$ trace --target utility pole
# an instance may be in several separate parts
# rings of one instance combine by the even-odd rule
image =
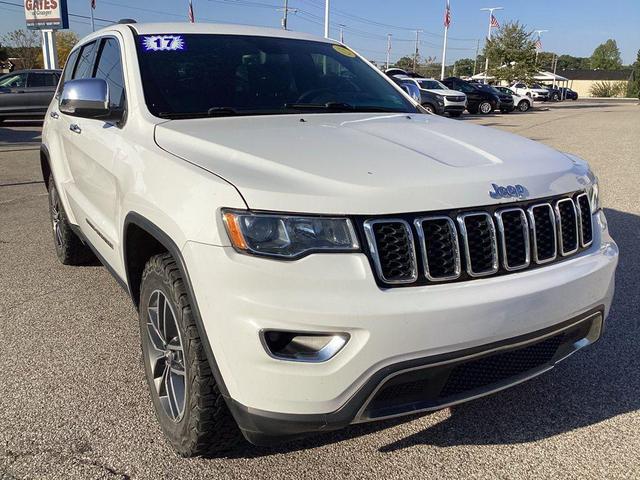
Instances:
[[[384,69],[389,69],[390,61],[391,44],[391,40],[392,34],[387,34],[387,42],[386,61],[386,68]]]
[[[340,43],[344,43],[344,26],[346,25],[340,24],[339,23],[340,31]]]
[[[95,25],[94,16],[95,2],[92,1],[90,5],[90,12],[91,22],[92,32],[95,32]]]
[[[423,31],[421,30],[416,30],[415,33],[416,33],[415,42],[415,48],[413,60],[413,72],[417,71],[416,70],[418,60],[419,50],[419,34]]]
[[[325,11],[324,30],[324,34],[325,38],[329,38],[330,34],[330,22],[329,18],[330,14],[330,0],[325,0]]]
[[[282,28],[285,30],[287,30],[288,13],[288,0],[284,0],[284,5],[282,23]]]
[[[477,60],[479,52],[479,48],[480,40],[480,39],[477,40],[476,55],[475,53],[474,63],[473,74],[475,77],[476,73],[477,65]]]
[[[481,8],[480,11],[489,11],[488,33],[487,37],[487,41],[490,41],[491,37],[493,18],[494,20],[493,12],[496,10],[502,10],[504,7],[490,7],[488,8]],[[485,66],[485,70],[484,83],[487,83],[488,70],[489,62],[489,57],[490,56],[486,55]]]

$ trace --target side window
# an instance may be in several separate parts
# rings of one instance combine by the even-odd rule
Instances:
[[[109,86],[110,108],[118,110],[124,110],[126,99],[122,64],[119,45],[117,41],[113,38],[107,38],[102,41],[98,55],[94,77],[105,80]]]
[[[72,76],[78,56],[80,51],[81,50],[77,49],[71,52],[67,60],[64,70],[62,74],[62,80],[60,83],[60,90],[63,84],[67,81],[72,79]]]
[[[20,74],[8,75],[0,81],[0,88],[22,88],[26,86],[27,80],[27,74],[25,73]]]
[[[30,73],[28,79],[27,87],[55,87],[57,84],[57,76],[52,73]]]
[[[81,48],[77,64],[74,71],[72,78],[75,79],[90,78],[92,73],[94,54],[96,43],[95,41],[85,45]]]

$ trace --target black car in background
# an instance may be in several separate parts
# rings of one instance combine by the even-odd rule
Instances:
[[[541,85],[535,84],[531,87],[534,88],[539,88],[546,89],[549,93],[548,98],[552,101],[561,101],[562,99],[562,93],[560,89],[561,88],[556,88],[551,85]]]
[[[395,75],[392,73],[388,73],[388,76],[415,100],[421,104],[428,112],[443,115],[445,112],[445,106],[444,97],[436,94],[419,89],[413,81],[407,78],[401,78],[405,75]]]
[[[560,88],[561,95],[563,95],[564,99],[577,100],[578,100],[578,93],[569,88],[563,87]]]
[[[491,85],[485,84],[476,83],[475,87],[481,90],[496,94],[500,100],[499,104],[496,109],[498,109],[503,113],[509,113],[515,110],[515,106],[513,96],[509,93],[502,92]]]
[[[450,77],[442,80],[442,83],[452,90],[460,91],[466,94],[467,98],[467,109],[471,114],[480,113],[484,115],[491,113],[494,110],[502,108],[509,109],[509,105],[505,97],[505,104],[501,108],[501,98],[499,92],[494,91],[490,88],[483,88],[488,86],[481,84],[469,82],[456,77]],[[511,99],[511,110],[513,110],[513,100]]]
[[[40,118],[44,116],[56,90],[61,74],[61,70],[21,70],[0,76],[0,122],[8,119],[31,118]]]

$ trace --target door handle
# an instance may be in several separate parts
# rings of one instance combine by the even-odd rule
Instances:
[[[69,128],[72,132],[79,134],[81,134],[82,130],[77,124],[71,124]]]
[[[57,112],[53,111],[51,112],[50,113],[50,117],[54,119],[59,119],[59,114]]]

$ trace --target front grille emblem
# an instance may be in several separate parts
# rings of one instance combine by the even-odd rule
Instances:
[[[494,183],[492,186],[493,190],[489,190],[489,194],[493,199],[510,198],[518,198],[522,199],[526,198],[529,194],[528,190],[521,184],[501,186]]]

